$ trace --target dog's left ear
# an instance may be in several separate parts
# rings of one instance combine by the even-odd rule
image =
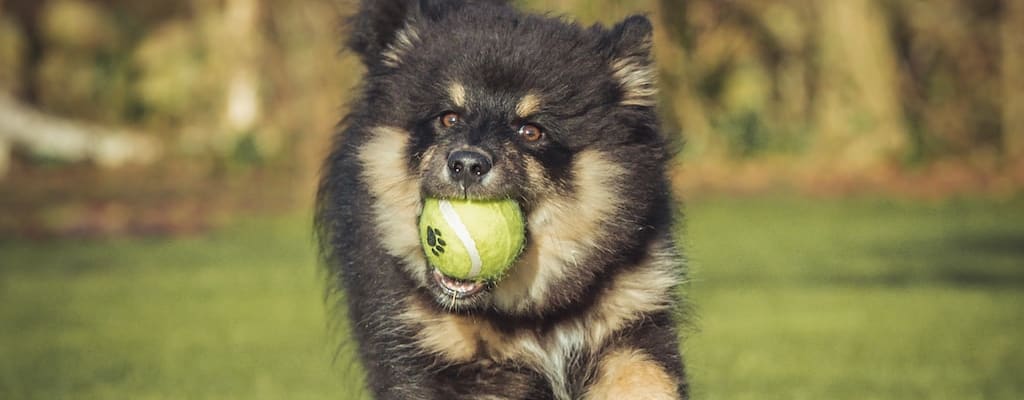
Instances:
[[[653,33],[653,26],[647,17],[640,15],[634,15],[613,27],[608,33],[611,46],[611,67],[613,75],[618,82],[622,91],[621,105],[653,107],[657,102],[656,69],[652,55]]]

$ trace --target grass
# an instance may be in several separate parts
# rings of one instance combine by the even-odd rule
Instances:
[[[706,202],[691,207],[688,236],[694,281],[690,289],[698,311],[697,330],[686,344],[698,399],[1012,399],[1024,397],[1024,382],[1018,376],[1024,368],[1024,291],[1024,202],[953,201],[940,205],[849,200],[845,202],[736,200]]]
[[[354,390],[357,380],[345,377],[332,361],[336,342],[329,339],[325,321],[320,278],[316,270],[308,227],[301,218],[245,223],[207,237],[170,241],[126,240],[100,244],[75,242],[44,244],[6,244],[0,251],[0,284],[0,398],[151,399],[316,399]]]
[[[693,282],[686,288],[697,312],[684,345],[697,399],[1015,399],[1024,396],[1024,317],[1024,199],[1003,202],[971,200],[929,204],[860,200],[826,201],[757,198],[705,200],[689,205],[685,244],[691,260]],[[104,242],[0,243],[0,398],[9,399],[181,399],[338,399],[361,398],[360,377],[346,348],[334,359],[338,333],[329,331],[306,217],[253,220],[203,237],[166,241],[131,239]]]

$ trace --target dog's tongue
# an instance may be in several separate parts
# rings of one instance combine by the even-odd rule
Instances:
[[[433,273],[435,279],[441,286],[459,296],[468,296],[476,293],[483,289],[484,284],[480,282],[466,281],[453,278],[447,276],[435,269]]]

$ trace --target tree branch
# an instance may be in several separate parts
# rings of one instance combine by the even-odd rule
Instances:
[[[121,129],[107,127],[53,116],[21,103],[6,94],[0,94],[0,141],[7,142],[14,146],[26,149],[33,154],[72,162],[91,161],[103,167],[115,167],[130,163],[149,163],[155,161],[161,154],[161,145],[156,139]],[[0,174],[4,170],[0,165]]]

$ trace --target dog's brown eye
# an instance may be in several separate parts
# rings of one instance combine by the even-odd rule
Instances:
[[[525,124],[519,127],[518,132],[519,136],[524,140],[528,142],[536,142],[543,138],[543,132],[540,128],[535,125],[529,124]]]
[[[459,123],[461,119],[458,114],[449,112],[442,115],[440,119],[441,123],[444,127],[449,128]]]

